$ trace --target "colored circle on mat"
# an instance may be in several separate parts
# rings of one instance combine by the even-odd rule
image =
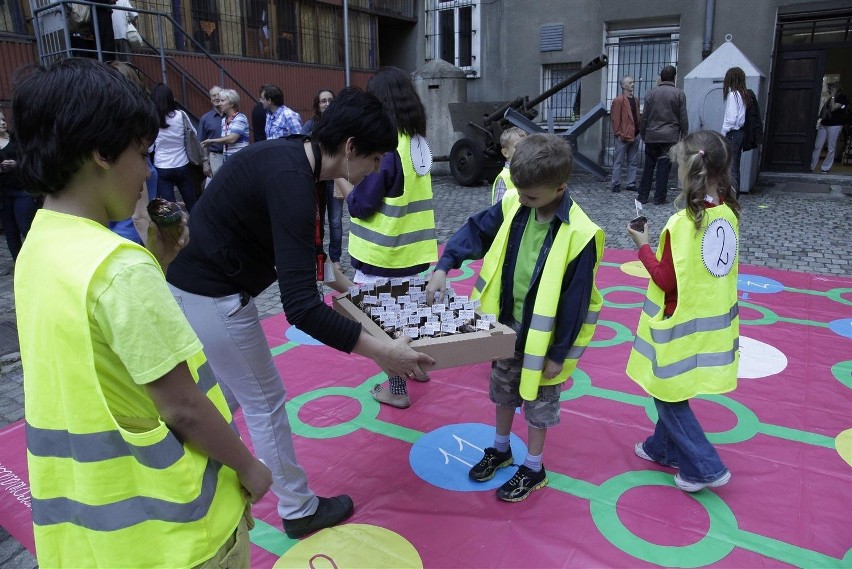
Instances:
[[[369,567],[378,569],[403,568],[421,569],[423,565],[422,559],[412,544],[397,533],[378,526],[363,524],[347,524],[325,529],[299,542],[285,552],[272,567],[280,569],[295,567],[301,567],[315,569],[333,569],[349,567]]]
[[[783,352],[771,345],[742,335],[739,340],[740,352],[738,375],[739,379],[753,379],[767,377],[778,374],[785,370],[788,364],[788,359]]]
[[[286,330],[285,335],[289,341],[303,345],[323,345],[321,342],[294,326],[291,326]]]
[[[622,263],[619,269],[626,274],[642,278],[650,278],[649,274],[642,263],[638,260]]]
[[[600,485],[601,496],[607,496],[606,500],[591,500],[590,509],[595,524],[603,536],[622,551],[647,562],[665,566],[698,567],[717,562],[729,554],[734,548],[734,544],[718,535],[714,536],[714,531],[723,533],[737,528],[736,517],[724,501],[714,493],[706,491],[689,495],[703,506],[710,518],[710,529],[707,534],[695,543],[678,546],[654,544],[636,535],[620,520],[617,506],[619,499],[626,491],[644,486],[668,486],[674,492],[681,492],[674,487],[671,474],[651,470],[627,472],[611,478]]]
[[[835,333],[841,336],[848,338],[852,338],[852,318],[846,318],[842,319],[834,320],[828,323],[828,327]]]
[[[844,385],[849,388],[852,388],[852,360],[839,362],[832,366],[831,370],[834,377]]]
[[[492,480],[484,482],[474,482],[468,476],[469,470],[483,458],[484,449],[494,444],[495,428],[479,423],[462,423],[446,425],[423,435],[413,444],[409,454],[409,463],[414,473],[424,481],[433,485],[447,490],[464,492],[493,490],[505,483],[515,472],[516,468],[508,467],[499,469]],[[510,434],[510,443],[514,458],[515,464],[522,464],[527,454],[527,446],[514,434]]]
[[[838,435],[835,440],[835,448],[842,459],[852,467],[852,429],[847,429]]]
[[[738,274],[738,289],[745,292],[761,294],[772,294],[784,291],[784,285],[778,281],[770,278],[756,275],[742,274]]]

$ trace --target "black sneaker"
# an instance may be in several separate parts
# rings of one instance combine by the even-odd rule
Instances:
[[[298,539],[318,530],[334,526],[347,518],[352,514],[354,506],[351,497],[347,495],[340,495],[330,498],[319,497],[319,504],[314,514],[297,519],[282,519],[283,526],[287,536],[293,539]]]
[[[532,492],[545,486],[548,482],[547,476],[544,467],[538,472],[533,471],[524,465],[522,465],[511,479],[498,488],[495,495],[501,500],[509,502],[518,502],[527,498]]]
[[[513,460],[511,448],[506,451],[501,453],[492,447],[487,447],[485,451],[484,457],[475,465],[470,469],[469,474],[470,479],[479,482],[484,482],[492,479],[495,475],[497,470],[511,465]]]
[[[634,185],[629,185],[626,187],[626,191],[629,192],[638,192],[638,187]]]
[[[613,193],[617,193],[621,192],[621,190],[620,186],[613,186],[612,185],[611,190]]]

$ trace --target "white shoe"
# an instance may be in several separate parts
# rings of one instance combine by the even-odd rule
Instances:
[[[682,490],[690,493],[697,492],[705,488],[717,488],[726,484],[730,481],[731,477],[730,471],[726,470],[725,473],[715,480],[708,482],[689,482],[682,479],[679,473],[674,476],[675,485]]]

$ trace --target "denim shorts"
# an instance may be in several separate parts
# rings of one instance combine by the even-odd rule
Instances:
[[[560,395],[562,388],[562,384],[540,386],[535,400],[524,402],[519,393],[523,354],[516,353],[514,357],[492,362],[492,369],[490,378],[489,397],[498,406],[515,408],[523,405],[525,418],[529,426],[540,429],[544,429],[558,425],[560,421]]]

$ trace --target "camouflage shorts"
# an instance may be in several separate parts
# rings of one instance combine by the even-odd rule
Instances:
[[[523,355],[515,353],[515,357],[492,362],[492,368],[490,380],[489,396],[492,402],[499,406],[516,408],[523,405],[525,417],[527,424],[535,428],[544,429],[558,425],[560,421],[560,395],[563,384],[540,386],[537,398],[532,401],[523,401],[519,393],[520,380],[523,359]]]

